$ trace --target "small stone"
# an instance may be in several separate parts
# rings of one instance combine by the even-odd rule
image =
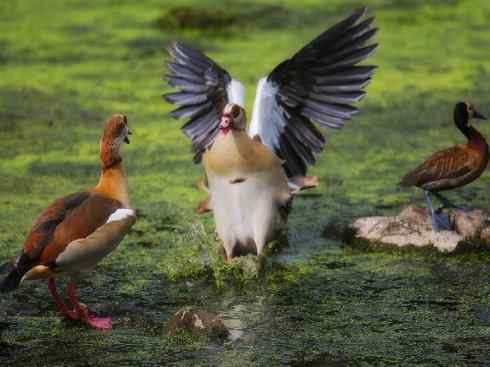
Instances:
[[[230,333],[219,316],[210,312],[192,307],[185,307],[174,314],[169,321],[168,327],[170,335],[175,335],[180,330],[185,330],[190,332],[195,335],[202,336],[204,335],[215,338],[226,338]]]

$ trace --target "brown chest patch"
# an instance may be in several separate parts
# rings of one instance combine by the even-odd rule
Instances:
[[[239,131],[233,131],[225,135],[219,135],[210,150],[204,154],[203,161],[206,171],[216,175],[226,177],[238,174],[246,176],[247,173],[259,172],[265,170],[269,170],[273,168],[281,167],[281,162],[276,155],[260,142],[252,139],[244,132]]]

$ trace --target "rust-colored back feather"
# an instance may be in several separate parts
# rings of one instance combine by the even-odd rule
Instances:
[[[71,211],[83,203],[90,196],[89,192],[78,192],[56,200],[43,211],[36,220],[24,243],[24,252],[32,259],[36,259],[44,249],[46,245],[50,242],[57,227]]]
[[[116,210],[122,207],[121,202],[99,194],[87,192],[77,193],[58,199],[45,209],[37,219],[24,244],[23,254],[26,259],[24,260],[29,264],[28,268],[37,263],[46,264],[56,259],[56,258],[70,242],[76,239],[84,238],[93,232],[106,221],[109,216]]]
[[[39,260],[43,265],[55,260],[69,243],[77,239],[85,238],[106,222],[109,216],[123,206],[120,202],[102,195],[92,193],[83,203],[69,213],[61,223],[55,229],[52,240],[43,251]]]
[[[428,183],[444,179],[452,179],[461,177],[472,171],[477,161],[475,153],[465,145],[458,145],[435,153],[418,166],[403,177],[400,182],[400,185],[405,187],[412,186],[422,187]]]

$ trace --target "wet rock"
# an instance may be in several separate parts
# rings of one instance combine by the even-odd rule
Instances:
[[[195,335],[201,336],[203,335],[215,338],[224,338],[228,337],[229,333],[228,329],[218,315],[212,313],[201,309],[190,307],[185,307],[174,314],[169,321],[168,327],[170,335],[175,335],[180,330],[185,330],[190,332]]]
[[[409,246],[421,247],[432,246],[443,252],[451,252],[457,249],[468,248],[474,248],[473,244],[478,244],[477,249],[490,249],[490,212],[479,209],[468,211],[448,211],[449,219],[455,231],[447,231],[433,232],[431,224],[431,218],[428,209],[408,205],[398,216],[382,216],[358,218],[351,226],[355,233],[352,240],[364,240],[370,243],[402,247]]]

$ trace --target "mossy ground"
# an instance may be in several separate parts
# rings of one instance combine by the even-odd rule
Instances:
[[[365,1],[377,18],[380,48],[371,62],[380,66],[361,106],[362,112],[339,133],[328,132],[328,147],[311,173],[319,176],[321,185],[314,193],[298,197],[290,220],[289,246],[268,257],[258,268],[253,258],[240,259],[234,266],[222,265],[211,219],[195,215],[192,209],[203,196],[193,186],[202,171],[191,163],[188,142],[179,130],[180,124],[166,117],[170,107],[162,102],[165,46],[172,39],[184,40],[203,49],[248,86],[248,107],[252,104],[255,81],[317,34],[359,5],[357,1],[207,1],[42,1],[0,1],[0,262],[15,257],[34,218],[52,199],[93,184],[98,174],[98,141],[105,118],[112,113],[126,113],[135,132],[124,152],[133,205],[139,212],[139,221],[117,250],[99,266],[94,276],[80,282],[80,298],[99,312],[115,315],[114,331],[101,333],[70,324],[55,313],[44,284],[34,283],[0,299],[0,362],[2,366],[205,365],[235,366],[256,365],[324,366],[329,365],[485,365],[490,359],[490,262],[487,254],[441,256],[431,253],[355,252],[323,236],[324,230],[358,215],[394,213],[409,201],[421,201],[419,191],[398,189],[398,178],[431,151],[462,141],[450,118],[455,101],[470,100],[484,113],[490,114],[489,2],[483,0],[425,1]],[[183,305],[198,305],[219,313],[241,338],[222,344],[189,336],[169,337],[164,328],[171,313]],[[184,29],[178,23],[162,24],[175,7],[206,9],[209,16],[217,6],[235,20],[229,25]],[[451,195],[458,201],[469,201],[476,206],[488,206],[488,173],[483,178]],[[490,135],[490,126],[480,123],[481,132]]]

